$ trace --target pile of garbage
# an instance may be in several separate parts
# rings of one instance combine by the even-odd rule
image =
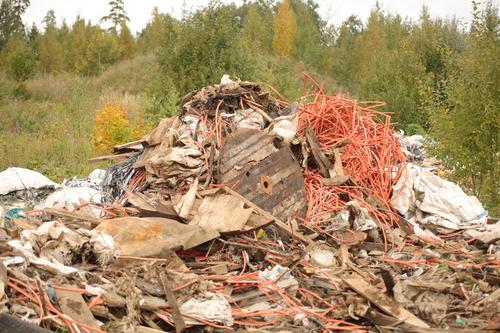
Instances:
[[[419,162],[428,157],[424,147],[405,149],[406,137],[393,131],[390,117],[373,109],[378,106],[324,93],[317,84],[315,93],[291,104],[275,97],[256,83],[232,80],[225,75],[219,84],[203,88],[185,95],[179,115],[161,121],[148,137],[114,147],[114,154],[93,160],[125,160],[93,172],[85,179],[72,178],[60,185],[31,170],[12,168],[0,173],[1,226],[0,231],[0,310],[11,320],[20,320],[52,330],[75,332],[277,332],[428,332],[481,332],[499,330],[500,282],[500,222],[490,217],[477,199],[467,195],[456,185],[439,177]]]

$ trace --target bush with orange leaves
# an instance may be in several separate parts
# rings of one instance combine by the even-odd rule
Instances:
[[[138,139],[141,137],[141,129],[139,128],[134,129],[127,117],[127,112],[117,103],[109,101],[97,112],[94,133],[94,146],[97,153],[102,154],[109,153],[115,145]]]

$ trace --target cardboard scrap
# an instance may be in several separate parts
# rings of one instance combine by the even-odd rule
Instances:
[[[214,229],[221,233],[234,232],[242,230],[244,226],[248,221],[253,210],[252,208],[244,208],[244,201],[234,195],[219,193],[214,196],[206,196],[203,200],[196,216],[190,221],[190,225],[197,225],[201,227],[209,227]]]
[[[205,228],[195,225],[187,225],[171,219],[155,217],[145,218],[125,217],[105,221],[98,226],[95,230],[113,237],[115,245],[118,249],[119,255],[149,257],[162,256],[166,255],[170,250],[184,249],[188,249],[196,246],[218,237],[220,235],[215,229],[209,228]]]
[[[61,308],[62,312],[72,318],[79,322],[88,326],[95,329],[100,330],[99,324],[92,314],[80,293],[72,291],[59,289],[55,289],[58,303]]]
[[[187,219],[190,213],[194,203],[196,196],[198,185],[198,179],[194,179],[196,180],[191,184],[189,189],[187,193],[183,195],[179,201],[174,207],[175,210],[179,216],[183,219]]]

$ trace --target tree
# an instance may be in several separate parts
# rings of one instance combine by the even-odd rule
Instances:
[[[53,10],[49,10],[43,21],[45,24],[45,34],[41,37],[39,47],[39,59],[41,71],[47,73],[62,71],[64,66],[63,52],[62,47],[57,37],[57,29],[56,25],[55,14]]]
[[[281,57],[286,57],[292,55],[297,29],[294,13],[289,0],[283,0],[278,6],[278,10],[274,22],[274,26],[273,49],[275,54]]]
[[[321,62],[323,47],[323,31],[326,27],[326,22],[322,20],[318,12],[319,6],[318,4],[311,0],[306,1],[302,0],[291,0],[291,5],[296,18],[296,35],[294,39],[294,57],[310,65],[316,66]]]
[[[136,50],[136,42],[129,29],[124,20],[121,24],[120,32],[118,37],[118,41],[120,46],[120,55],[121,59],[131,58],[134,54]]]
[[[33,50],[28,45],[24,39],[18,38],[10,38],[2,52],[1,57],[5,60],[4,65],[6,66],[7,74],[13,79],[20,82],[29,79],[35,74],[36,68],[36,59]]]
[[[4,47],[9,39],[14,36],[24,36],[25,32],[24,27],[22,20],[22,16],[26,10],[29,6],[30,2],[29,0],[2,0],[0,7],[0,50]]]
[[[362,30],[363,26],[361,21],[357,16],[351,15],[341,24],[335,44],[335,52],[333,56],[333,67],[332,69],[334,78],[340,83],[346,87],[349,87],[355,75],[353,50],[356,44],[356,41]]]
[[[114,31],[117,31],[117,28],[121,26],[123,22],[125,22],[129,21],[129,18],[125,10],[123,0],[113,0],[109,1],[110,11],[108,15],[101,18],[101,21],[108,21],[112,23],[114,25],[110,28]]]
[[[158,7],[154,7],[151,14],[152,18],[151,19],[141,33],[139,41],[141,49],[142,49],[146,52],[152,51],[156,51],[161,44],[161,41],[164,37],[166,33],[165,29],[167,24],[168,16],[160,13]]]
[[[490,2],[480,11],[474,6],[475,11],[471,29],[464,52],[458,58],[454,57],[452,52],[445,53],[447,76],[442,76],[444,90],[445,102],[441,96],[435,97],[430,112],[431,132],[436,140],[435,152],[441,157],[459,182],[469,188],[482,199],[493,215],[500,213],[500,209],[498,201],[498,188],[500,188],[500,157],[499,150],[500,128],[500,121],[498,97],[500,96],[500,74],[498,64],[498,54],[500,54],[500,38],[499,34],[500,22],[498,11]]]
[[[87,35],[87,30],[85,22],[81,17],[77,16],[70,33],[67,47],[66,64],[67,68],[70,72],[77,73],[82,73],[87,64],[88,60],[87,53],[87,47],[89,42]]]
[[[249,3],[246,8],[246,12],[244,16],[243,25],[244,35],[247,40],[256,46],[261,51],[268,52],[272,52],[272,23],[272,13],[271,8],[257,3]]]
[[[223,74],[228,74],[234,77],[251,78],[255,75],[257,65],[255,51],[243,36],[241,20],[235,5],[224,5],[219,2],[211,2],[207,7],[188,16],[180,24],[173,21],[166,31],[169,36],[163,39],[161,48],[158,55],[159,62],[164,76],[169,79],[178,91],[184,92],[219,81]]]

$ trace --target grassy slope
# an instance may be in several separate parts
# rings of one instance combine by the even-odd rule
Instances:
[[[72,175],[86,175],[97,165],[87,163],[87,159],[93,155],[92,134],[96,109],[108,99],[116,100],[128,107],[132,114],[138,111],[142,93],[151,75],[156,72],[154,58],[150,56],[139,56],[139,57],[114,65],[97,78],[82,78],[67,74],[62,74],[36,77],[28,81],[20,88],[0,75],[0,170],[13,166],[30,168],[42,172],[57,182]]]

